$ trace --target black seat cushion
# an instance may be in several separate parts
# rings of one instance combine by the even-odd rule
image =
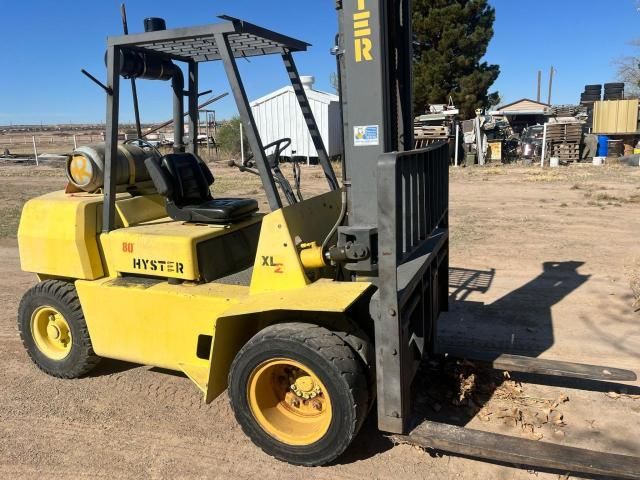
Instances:
[[[169,203],[167,205],[167,212],[174,219],[188,222],[207,223],[226,223],[240,220],[249,216],[258,210],[258,204],[256,200],[252,199],[237,199],[225,198],[223,199],[213,199],[198,205],[190,205],[179,208]]]
[[[167,212],[172,219],[183,221],[205,223],[228,223],[245,218],[258,210],[258,202],[253,199],[213,199],[210,188],[214,181],[214,177],[204,162],[194,155],[189,153],[174,153],[163,157],[159,160],[150,157],[144,162],[159,193],[167,198]]]

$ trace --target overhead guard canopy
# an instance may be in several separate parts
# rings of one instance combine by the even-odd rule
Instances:
[[[203,62],[221,60],[220,49],[216,40],[216,35],[223,34],[227,37],[231,49],[235,58],[249,57],[292,52],[306,51],[309,44],[229,16],[219,16],[228,22],[216,24],[151,32],[124,36],[110,37],[108,41],[109,46],[116,46],[159,55],[175,60],[189,62]]]

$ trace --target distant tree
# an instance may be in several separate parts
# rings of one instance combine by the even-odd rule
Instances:
[[[236,116],[219,127],[216,139],[219,147],[225,152],[232,155],[239,155],[241,151],[240,134],[240,125],[241,121],[239,116]],[[244,142],[245,152],[249,151],[248,141],[245,134]]]
[[[413,0],[413,28],[415,40],[414,53],[414,108],[416,114],[424,112],[430,103],[446,103],[451,96],[464,117],[474,117],[476,108],[488,108],[500,100],[497,92],[489,94],[489,89],[499,76],[500,68],[481,61],[494,34],[495,9],[488,4],[488,0]]]
[[[615,60],[614,63],[617,68],[617,75],[620,82],[624,82],[626,84],[625,91],[625,96],[632,96],[636,97],[640,96],[640,54],[630,56],[622,57]],[[635,39],[630,44],[640,49],[640,39]]]

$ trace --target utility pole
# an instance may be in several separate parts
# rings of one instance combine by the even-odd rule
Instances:
[[[537,102],[540,102],[541,98],[541,89],[542,75],[542,71],[540,70],[538,71],[537,82]]]
[[[553,66],[551,66],[550,73],[549,84],[548,101],[548,105],[551,105],[552,95],[553,79],[556,72]]]

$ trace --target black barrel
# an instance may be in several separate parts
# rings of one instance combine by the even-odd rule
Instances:
[[[152,32],[166,30],[166,23],[163,18],[155,17],[149,17],[144,19],[144,28],[145,32]]]

